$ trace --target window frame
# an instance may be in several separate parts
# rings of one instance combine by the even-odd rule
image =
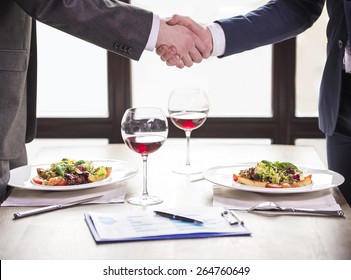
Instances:
[[[273,144],[293,144],[297,138],[324,138],[324,134],[318,129],[318,117],[295,117],[295,82],[296,60],[296,37],[273,45],[272,52],[272,106],[273,116],[269,118],[214,118],[209,117],[201,129],[196,132],[192,137],[197,138],[270,138]],[[108,104],[109,116],[105,118],[38,118],[37,138],[106,138],[111,143],[123,143],[120,133],[120,123],[125,110],[131,106],[132,95],[131,80],[131,60],[107,51],[108,78]],[[169,126],[169,137],[180,138],[184,137],[183,132],[173,126]]]

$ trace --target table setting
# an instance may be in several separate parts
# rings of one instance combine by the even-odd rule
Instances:
[[[127,191],[127,187],[124,181],[136,175],[139,170],[135,165],[125,161],[108,159],[88,161],[94,166],[109,166],[112,170],[108,177],[98,181],[79,184],[52,185],[35,183],[38,177],[38,173],[43,170],[50,170],[51,166],[58,165],[52,168],[58,169],[60,163],[66,165],[65,158],[63,161],[50,164],[28,165],[17,168],[10,171],[10,179],[9,184],[13,189],[9,195],[0,206],[45,206],[70,203],[83,199],[87,199],[90,197],[99,197],[88,202],[91,203],[123,203]],[[70,161],[75,162],[75,160]]]
[[[110,185],[100,186],[102,187],[83,190],[71,191],[44,191],[40,190],[36,191],[32,191],[18,188],[14,188],[11,193],[1,205],[3,207],[7,206],[11,206],[36,207],[53,205],[59,203],[71,203],[78,200],[93,197],[100,197],[93,200],[89,201],[89,203],[123,203],[127,192],[127,185],[122,182]]]
[[[312,180],[308,185],[299,187],[289,188],[280,188],[260,187],[251,185],[247,185],[236,182],[233,178],[233,174],[239,173],[241,169],[252,168],[258,163],[240,163],[232,166],[219,166],[208,169],[202,175],[205,179],[214,184],[214,195],[213,202],[214,206],[222,206],[229,209],[249,212],[256,211],[274,211],[274,214],[297,214],[328,215],[342,217],[344,214],[340,206],[335,200],[330,190],[338,186],[344,182],[343,176],[335,172],[329,170],[298,167],[306,175],[311,176]]]
[[[214,187],[213,205],[219,207],[219,206],[238,211],[246,211],[250,212],[255,211],[269,211],[269,215],[286,214],[323,215],[341,217],[344,215],[340,206],[335,200],[331,192],[328,190],[306,194],[289,194],[283,195],[279,194],[277,195],[248,192],[237,190],[230,190],[217,187]],[[281,207],[288,208],[287,210],[278,209],[272,205],[273,203],[277,204]],[[297,210],[300,209],[308,210],[303,212]],[[325,211],[330,211],[330,213],[322,213]]]
[[[187,133],[185,139],[168,139],[168,118],[160,108],[140,107],[127,109],[121,121],[121,133],[124,143],[98,146],[74,146],[61,149],[55,147],[44,149],[36,156],[35,163],[12,170],[9,185],[13,189],[0,208],[0,227],[7,229],[0,238],[1,258],[10,258],[124,259],[134,259],[146,252],[148,258],[163,259],[186,258],[211,259],[253,258],[257,259],[278,258],[350,258],[351,254],[347,247],[338,245],[342,239],[344,244],[351,244],[350,208],[337,188],[344,180],[342,175],[326,169],[316,151],[310,146],[235,143],[218,139],[193,139],[191,151],[192,159],[190,164],[189,134],[204,124],[209,110],[208,101],[204,97],[192,107],[191,98],[185,102],[169,102],[169,115],[172,123]],[[240,183],[235,179],[241,170],[249,169],[263,161],[286,165],[292,173],[291,166],[295,166],[302,178],[296,177],[297,182],[308,176],[312,181],[300,187],[259,187]],[[81,159],[92,161],[96,167],[111,167],[101,180],[70,185],[66,182],[71,176],[52,175],[60,178],[60,185],[39,184],[36,178],[43,170],[50,170],[52,164],[70,154],[78,163]],[[311,235],[320,237],[312,241],[303,237],[302,227]],[[77,164],[72,171],[77,176],[85,173]],[[98,154],[111,155],[109,159],[94,159]],[[185,156],[185,164],[179,168],[178,162],[182,162]],[[10,245],[9,240],[17,246],[15,251]],[[71,248],[70,253],[63,250],[67,245]],[[300,248],[311,246],[308,252]],[[40,250],[38,250],[38,236],[40,236]],[[285,232],[286,227],[291,227],[290,232]],[[306,221],[312,222],[307,229]],[[42,158],[49,160],[40,164]],[[85,159],[88,154],[95,157]],[[182,227],[188,231],[182,234]],[[121,219],[123,227],[118,226]],[[295,243],[302,247],[291,246]],[[27,250],[19,250],[25,246]]]

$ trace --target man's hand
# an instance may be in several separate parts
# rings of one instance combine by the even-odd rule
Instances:
[[[189,17],[177,15],[174,15],[171,19],[167,21],[167,24],[172,26],[177,25],[181,25],[188,28],[190,30],[199,37],[203,44],[203,48],[199,49],[202,55],[202,58],[208,58],[211,54],[213,47],[212,40],[212,36],[210,30],[206,27],[196,22]]]
[[[183,69],[184,65],[188,67],[192,66],[193,62],[198,63],[202,61],[202,58],[208,58],[212,52],[213,46],[212,41],[212,37],[211,33],[209,29],[199,24],[193,20],[191,18],[177,15],[174,15],[171,19],[167,21],[167,24],[173,26],[171,27],[180,26],[178,25],[185,27],[196,35],[193,44],[196,48],[196,51],[192,47],[191,54],[189,51],[189,55],[182,56],[176,45],[171,45],[167,44],[156,46],[157,48],[156,53],[160,56],[162,61],[166,61],[167,65],[171,66],[175,66]],[[192,62],[188,61],[192,58]],[[198,58],[200,54],[201,58]]]
[[[206,48],[205,45],[199,37],[187,28],[181,25],[172,25],[167,24],[165,20],[161,20],[159,33],[156,45],[156,48],[163,46],[175,47],[178,57],[183,61],[184,65],[188,67],[192,66],[193,62],[198,63],[202,61],[202,52],[204,52]],[[171,48],[171,54],[174,54],[174,49]]]

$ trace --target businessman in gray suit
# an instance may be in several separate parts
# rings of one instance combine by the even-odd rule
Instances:
[[[327,58],[320,87],[319,106],[319,126],[326,136],[328,165],[329,169],[339,172],[345,177],[345,183],[338,187],[351,206],[351,167],[350,163],[351,155],[351,53],[349,45],[351,41],[351,0],[274,0],[244,16],[237,16],[219,20],[207,26],[201,26],[188,17],[174,16],[168,24],[182,24],[196,33],[207,45],[213,56],[224,57],[265,45],[274,43],[288,39],[297,35],[309,28],[319,18],[325,3],[329,16],[329,21],[327,29]],[[180,68],[186,66],[183,60],[167,50],[167,46],[161,46],[157,51],[163,61],[167,61],[167,65],[175,65]]]
[[[138,60],[145,49],[151,51],[161,44],[175,47],[187,66],[191,66],[193,61],[199,62],[210,54],[200,51],[206,49],[202,41],[188,29],[182,26],[168,26],[165,21],[149,11],[134,7],[121,1],[107,0],[75,0],[70,1],[58,0],[0,0],[0,7],[0,202],[5,197],[11,169],[27,163],[25,144],[33,140],[36,133],[36,39],[35,19],[91,43],[131,59]]]

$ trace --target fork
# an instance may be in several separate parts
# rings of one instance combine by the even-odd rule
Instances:
[[[320,210],[316,209],[300,208],[287,207],[283,207],[273,202],[269,201],[265,202],[263,202],[259,204],[248,209],[248,212],[257,211],[280,211],[287,212],[304,213],[308,213],[322,215],[326,215],[342,217],[344,216],[344,212],[341,210]]]

